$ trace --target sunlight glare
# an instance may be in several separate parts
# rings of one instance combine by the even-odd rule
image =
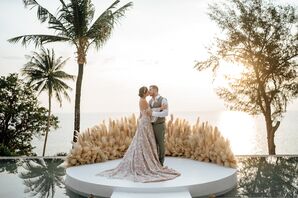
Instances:
[[[255,153],[255,145],[257,145],[255,141],[256,131],[256,124],[254,118],[246,113],[233,111],[225,111],[220,114],[220,116],[218,126],[219,129],[225,138],[228,138],[230,141],[232,151],[236,154],[246,154]]]
[[[220,66],[218,69],[216,73],[216,77],[214,82],[214,86],[217,87],[224,87],[228,86],[228,85],[231,80],[227,79],[229,78],[238,79],[242,76],[241,75],[245,69],[244,65],[232,63],[224,61],[222,61],[220,62]]]

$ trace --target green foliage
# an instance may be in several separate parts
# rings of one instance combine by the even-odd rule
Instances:
[[[29,85],[31,86],[40,93],[44,91],[48,92],[48,110],[49,112],[48,117],[51,113],[51,106],[52,96],[56,96],[55,97],[62,107],[62,98],[65,97],[70,102],[70,98],[67,92],[69,90],[73,90],[65,82],[65,80],[73,80],[76,78],[72,75],[68,74],[62,70],[65,64],[68,59],[62,60],[62,57],[56,58],[54,50],[50,50],[48,49],[42,48],[40,53],[34,51],[32,56],[27,56],[28,61],[22,70],[22,73],[28,80]],[[45,154],[48,134],[49,130],[49,125],[46,132],[46,133],[43,151],[43,157]]]
[[[221,65],[221,59],[245,67],[239,77],[232,76],[226,77],[229,81],[229,85],[225,87],[219,87],[216,94],[225,101],[227,107],[232,110],[243,111],[254,115],[263,114],[266,124],[269,154],[275,154],[274,135],[279,126],[284,113],[286,112],[288,103],[298,97],[298,65],[297,61],[298,51],[298,16],[293,6],[277,6],[265,0],[229,0],[229,4],[223,3],[222,6],[215,4],[211,5],[209,15],[212,20],[216,22],[223,32],[222,38],[217,38],[215,47],[209,50],[210,56],[207,60],[198,62],[195,67],[200,71],[211,67],[216,77],[216,72]]]
[[[40,106],[38,101],[36,97],[35,91],[26,83],[23,80],[19,79],[17,74],[11,74],[6,77],[1,75],[0,79],[0,144],[9,149],[10,153],[13,153],[17,155],[32,155],[32,151],[33,147],[30,143],[34,135],[37,136],[44,135],[47,127],[47,116],[48,110],[45,108]],[[54,128],[58,128],[58,118],[54,116],[51,116],[50,121],[50,126]]]
[[[20,42],[25,46],[31,42],[33,42],[36,47],[47,43],[60,42],[69,43],[74,46],[75,46],[77,55],[78,71],[77,79],[76,83],[74,127],[74,134],[73,141],[76,142],[77,137],[76,133],[80,131],[80,111],[81,91],[83,76],[84,65],[87,61],[86,58],[89,47],[92,46],[98,49],[110,38],[113,28],[124,15],[127,10],[132,7],[132,3],[130,2],[118,8],[120,0],[117,0],[108,7],[98,18],[94,20],[94,16],[95,10],[91,0],[60,0],[61,4],[56,15],[54,15],[41,5],[35,0],[23,0],[25,7],[29,7],[31,9],[37,6],[37,17],[42,23],[47,22],[48,24],[48,28],[55,31],[54,35],[44,34],[38,34],[24,35],[9,39],[8,41],[12,43]]]
[[[37,7],[37,18],[43,23],[48,21],[48,28],[56,31],[57,34],[53,35],[37,34],[29,35],[25,35],[9,39],[9,42],[15,43],[20,41],[24,46],[32,42],[37,46],[47,43],[56,42],[68,42],[75,45],[77,49],[80,47],[82,39],[86,41],[85,50],[86,53],[89,46],[93,45],[97,48],[101,47],[107,40],[110,36],[114,26],[125,13],[127,9],[131,7],[132,3],[130,2],[118,8],[117,7],[120,2],[121,1],[117,0],[110,6],[95,20],[93,20],[95,10],[94,6],[90,0],[84,0],[70,1],[60,0],[61,6],[58,10],[56,17],[44,7],[34,0],[23,0],[25,6],[30,8]]]
[[[217,45],[209,51],[211,54],[208,60],[197,63],[196,68],[200,70],[212,68],[215,73],[220,66],[220,60],[224,60],[242,65],[245,67],[240,77],[236,77],[230,76],[228,87],[222,87],[217,90],[217,94],[223,99],[231,110],[237,110],[247,112],[253,114],[259,114],[270,115],[273,122],[278,123],[286,109],[288,103],[298,96],[298,66],[297,62],[298,50],[298,20],[297,13],[293,6],[280,6],[274,5],[264,0],[250,0],[246,1],[234,0],[230,0],[228,4],[219,5],[215,4],[210,6],[209,16],[223,31],[223,37],[217,39]]]
[[[2,144],[0,146],[0,156],[13,156],[14,154],[10,152],[9,148],[6,146]]]
[[[62,101],[63,95],[70,102],[70,98],[66,90],[73,90],[63,81],[68,80],[74,80],[75,76],[68,74],[62,70],[65,64],[68,59],[62,60],[62,57],[56,58],[54,50],[51,50],[43,48],[42,47],[41,52],[34,52],[30,55],[26,56],[28,60],[21,72],[27,79],[29,84],[32,85],[35,90],[39,93],[43,91],[47,91],[50,97],[55,96],[61,107]]]

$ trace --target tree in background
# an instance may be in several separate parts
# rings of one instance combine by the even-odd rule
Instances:
[[[239,77],[231,76],[227,78],[229,84],[225,87],[218,87],[217,93],[226,103],[231,110],[243,111],[255,115],[262,114],[265,119],[269,154],[275,154],[275,148],[274,137],[284,113],[286,112],[288,103],[298,96],[298,67],[297,63],[298,49],[298,36],[297,13],[294,7],[289,5],[285,6],[277,6],[264,0],[249,0],[245,1],[237,0],[230,0],[229,3],[223,3],[222,6],[216,4],[210,5],[209,17],[214,20],[223,32],[224,36],[216,40],[216,47],[209,49],[210,56],[207,60],[198,62],[195,67],[200,71],[208,68],[212,69],[216,77],[216,71],[222,66],[219,61],[224,60],[236,64],[244,68]]]
[[[9,39],[9,42],[15,43],[21,41],[23,45],[33,42],[38,46],[46,43],[59,42],[66,42],[75,46],[77,54],[78,72],[76,83],[74,131],[73,141],[77,142],[77,134],[80,130],[80,112],[81,90],[84,66],[86,63],[86,57],[89,47],[93,46],[98,50],[108,39],[110,37],[115,24],[123,17],[128,8],[132,7],[132,3],[130,2],[117,9],[120,0],[117,0],[109,7],[94,21],[93,21],[95,10],[91,0],[70,0],[66,2],[65,0],[60,0],[61,6],[58,10],[57,16],[55,16],[49,12],[46,8],[42,7],[36,0],[23,0],[25,6],[29,6],[30,8],[37,7],[37,17],[42,23],[48,21],[48,28],[56,32],[52,35],[42,34],[24,35]]]
[[[40,106],[37,99],[35,95],[35,91],[26,83],[23,80],[19,79],[17,74],[11,74],[6,77],[2,76],[0,78],[0,146],[8,149],[7,155],[32,155],[33,148],[31,142],[34,136],[44,135],[47,128],[48,112],[46,108]],[[54,128],[58,128],[58,118],[52,115],[51,116],[49,126]]]
[[[47,128],[44,143],[42,155],[44,157],[46,148],[48,134],[50,126],[51,110],[51,100],[54,95],[61,107],[62,105],[62,100],[64,96],[70,102],[70,98],[67,92],[68,90],[72,90],[65,82],[65,80],[74,80],[74,76],[66,73],[62,70],[67,60],[68,59],[62,60],[62,57],[56,58],[53,48],[52,50],[42,48],[40,53],[34,51],[31,56],[26,56],[28,60],[21,72],[28,80],[29,85],[33,87],[39,94],[44,91],[48,92],[48,115]]]

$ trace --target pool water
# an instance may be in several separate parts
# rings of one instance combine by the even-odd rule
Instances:
[[[64,184],[65,173],[65,169],[63,165],[64,157],[46,158],[35,157],[37,158],[0,158],[0,197],[6,198],[15,197],[71,197],[78,198],[83,196],[74,193],[66,188]],[[221,197],[298,197],[298,156],[237,156],[238,164],[238,183],[236,188]]]

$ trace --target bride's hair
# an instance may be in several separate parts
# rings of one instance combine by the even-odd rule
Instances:
[[[148,88],[144,86],[139,89],[139,94],[137,94],[141,97],[142,97],[147,93],[148,89]]]

